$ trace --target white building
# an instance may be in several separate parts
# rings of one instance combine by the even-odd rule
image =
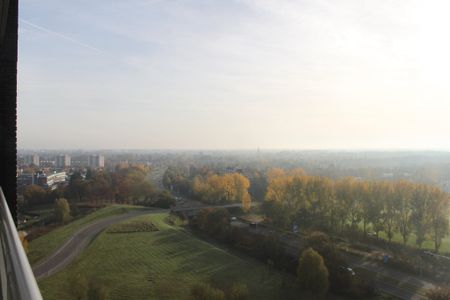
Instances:
[[[63,168],[70,167],[71,163],[71,159],[69,155],[65,154],[61,155],[58,155],[56,158],[55,164],[56,168]]]
[[[88,166],[92,168],[103,168],[104,166],[104,156],[102,155],[90,155],[88,158]]]
[[[28,155],[24,157],[24,164],[29,166],[30,165],[39,166],[40,160],[38,155],[34,154],[35,155]]]

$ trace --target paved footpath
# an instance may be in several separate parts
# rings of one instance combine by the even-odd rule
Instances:
[[[141,215],[166,212],[169,210],[158,209],[154,210],[135,211],[124,214],[106,218],[87,225],[76,232],[60,247],[50,256],[37,265],[33,267],[33,272],[37,280],[39,280],[50,276],[61,270],[74,260],[90,243],[98,234],[110,225]]]

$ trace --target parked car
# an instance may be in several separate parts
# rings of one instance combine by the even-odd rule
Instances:
[[[341,266],[339,269],[343,272],[350,274],[351,276],[355,276],[356,274],[352,268],[344,266]]]

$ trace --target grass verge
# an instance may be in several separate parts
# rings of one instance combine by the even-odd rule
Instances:
[[[237,256],[215,245],[206,242],[194,236],[172,222],[168,222],[166,213],[136,217],[132,221],[141,222],[151,222],[160,230],[152,232],[138,232],[122,234],[109,234],[105,232],[101,233],[81,256],[65,270],[39,282],[44,298],[49,300],[56,299],[73,299],[71,283],[77,274],[83,274],[89,282],[100,283],[109,290],[110,299],[187,299],[189,295],[191,286],[198,281],[208,282],[217,288],[225,289],[235,282],[241,282],[247,284],[250,294],[249,299],[298,299],[301,295],[295,286],[295,277],[278,271],[250,257]],[[328,299],[340,299],[333,296]]]
[[[110,216],[126,213],[140,207],[124,205],[111,205],[96,211],[70,223],[64,226],[59,227],[42,236],[35,239],[30,242],[27,256],[32,265],[37,263],[46,257],[50,255],[69,238],[72,234],[86,225],[100,219],[106,218]]]

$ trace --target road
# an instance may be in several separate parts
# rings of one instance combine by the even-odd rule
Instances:
[[[88,225],[75,232],[69,240],[68,240],[50,256],[33,268],[33,272],[37,280],[45,278],[61,270],[74,260],[90,243],[101,231],[111,225],[125,220],[134,217],[147,214],[166,212],[169,210],[156,209],[154,210],[134,211],[129,213],[115,216],[100,220],[94,223]]]
[[[356,270],[364,270],[370,273],[373,278],[373,286],[385,293],[404,300],[423,300],[428,299],[423,295],[423,290],[435,287],[436,285],[417,276],[413,276],[407,273],[390,268],[380,263],[368,259],[343,252],[343,255],[349,266]],[[173,209],[174,212],[198,212],[200,209],[212,207],[232,208],[241,206],[238,203],[218,206],[210,206],[183,198],[186,203]],[[279,236],[281,242],[284,246],[286,253],[293,255],[295,258],[299,253],[303,246],[299,239],[288,234],[283,234]],[[276,232],[264,226],[251,227],[246,223],[238,220],[230,222],[232,226],[243,227],[256,234],[267,235],[273,234]],[[252,206],[260,204],[258,203],[252,203]]]
[[[401,299],[410,300],[425,300],[427,299],[424,294],[424,290],[434,288],[434,284],[419,277],[391,268],[387,267],[380,262],[378,262],[354,255],[343,253],[343,255],[348,264],[357,272],[360,270],[368,272],[373,278],[373,285],[386,293]]]
[[[404,300],[423,300],[428,299],[423,295],[423,290],[435,287],[433,283],[426,281],[421,278],[388,267],[381,263],[358,256],[349,254],[343,251],[342,254],[349,267],[351,267],[358,273],[363,270],[373,278],[372,282],[373,286],[387,294],[391,295]],[[280,241],[284,246],[286,253],[294,257],[298,256],[301,250],[304,246],[298,237],[292,236],[288,234],[280,234],[264,226],[251,227],[246,223],[239,220],[230,222],[232,226],[244,228],[256,234],[263,235],[278,234]]]

